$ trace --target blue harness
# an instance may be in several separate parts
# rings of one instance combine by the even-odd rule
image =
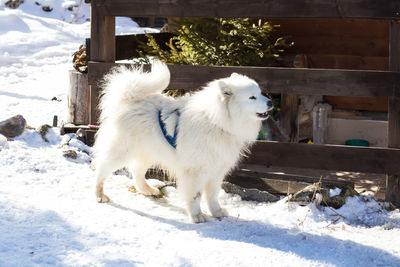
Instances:
[[[161,110],[159,110],[158,113],[158,117],[159,125],[164,137],[169,144],[175,149],[176,149],[176,141],[178,129],[179,122],[179,120],[175,126],[174,133],[174,135],[172,136],[168,134],[165,128],[165,125],[161,118]],[[178,109],[173,112],[177,112],[178,116],[178,118],[180,114]]]

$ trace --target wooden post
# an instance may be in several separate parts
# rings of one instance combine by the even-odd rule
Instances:
[[[297,143],[299,140],[299,100],[299,96],[295,94],[281,94],[281,127],[286,134],[289,138],[289,142]],[[296,55],[293,61],[293,66],[296,68],[308,68],[309,66],[308,59],[306,55],[300,54],[301,55]]]
[[[389,97],[388,118],[388,146],[392,148],[400,148],[400,84],[396,84],[393,85],[394,95],[395,96]],[[400,20],[392,20],[390,24],[390,38],[389,61],[389,67],[391,71],[400,72]],[[386,200],[391,202],[395,205],[399,207],[400,205],[400,174],[398,175],[387,175],[386,180]]]
[[[89,124],[90,98],[90,92],[88,84],[88,75],[85,73],[81,73],[75,70],[71,70],[69,74],[70,81],[70,85],[68,93],[68,113],[67,122],[79,125],[84,125]]]
[[[105,16],[103,10],[102,1],[91,1],[91,31],[90,54],[90,60],[100,62],[115,62],[115,16]],[[98,111],[97,107],[99,98],[99,87],[96,85],[90,85],[90,124],[97,124],[98,120]],[[90,72],[90,68],[88,71]]]
[[[281,94],[281,127],[288,137],[290,142],[298,143],[298,140],[299,127],[298,120],[299,104],[299,100],[298,95],[290,94]]]

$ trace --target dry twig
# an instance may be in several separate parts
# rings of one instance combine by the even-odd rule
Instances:
[[[311,211],[313,201],[314,202],[316,195],[317,191],[320,189],[322,177],[321,175],[320,178],[318,182],[316,183],[314,183],[315,188],[314,189],[313,195],[311,201],[311,205],[310,205],[307,213],[306,214],[305,218],[298,224],[299,226],[303,225],[308,216],[308,215]]]

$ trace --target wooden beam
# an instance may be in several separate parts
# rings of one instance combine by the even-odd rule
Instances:
[[[145,34],[134,34],[130,35],[119,35],[115,36],[115,60],[121,60],[134,58],[141,57],[137,50],[139,49],[141,44],[147,44],[148,40]],[[149,33],[149,35],[153,36],[156,42],[160,47],[160,48],[164,50],[168,50],[170,48],[166,44],[175,34],[167,32],[163,32],[161,33]],[[87,49],[86,53],[87,55],[87,60],[89,61],[91,60],[90,55],[90,49]],[[91,39],[87,37],[86,42],[86,46],[90,48]]]
[[[389,98],[388,117],[388,146],[395,148],[400,148],[400,95],[396,93],[396,95]],[[389,64],[390,70],[395,71],[400,71],[400,21],[392,20],[390,26],[390,41],[389,60]],[[391,202],[396,205],[400,207],[400,175],[388,175],[386,178],[386,200]],[[393,86],[400,89],[400,84],[396,82]]]
[[[355,110],[365,110],[369,111],[388,112],[388,98],[380,98],[358,97],[348,97],[328,96],[324,96],[324,100],[328,102],[332,107],[333,109],[350,110],[354,111]]]
[[[243,0],[184,0],[176,1],[154,0],[106,0],[102,1],[91,1],[103,9],[105,14],[113,16],[152,16],[175,17],[203,17],[207,18],[222,17],[276,18],[347,18],[351,19],[355,18],[362,19],[396,19],[400,18],[400,2],[397,0],[348,0],[344,1],[330,0],[309,1],[305,0],[275,1]]]
[[[349,186],[354,188],[354,182],[350,181],[342,181],[335,179],[329,179],[325,177],[321,179],[317,176],[313,177],[301,175],[297,175],[279,174],[267,172],[260,172],[256,170],[252,170],[251,166],[247,165],[249,169],[244,169],[240,168],[236,170],[231,174],[226,177],[227,181],[245,188],[255,188],[267,191],[273,194],[293,194],[303,189],[309,185],[321,181],[323,186],[344,188]]]
[[[400,72],[400,20],[392,20],[390,24],[390,34],[389,55],[389,66],[390,70]]]
[[[101,10],[92,6],[91,13],[91,31],[90,54],[90,58],[95,61],[102,62],[115,62],[115,17],[107,16],[101,12]]]
[[[243,175],[239,172],[234,172],[226,178],[226,181],[244,188],[256,188],[259,190],[266,191],[272,194],[293,194],[301,190],[310,185],[310,184],[303,181],[298,181],[282,180],[278,178],[280,177],[269,176],[269,174],[259,175],[261,174],[255,174],[254,177],[245,175]]]
[[[299,141],[299,127],[300,105],[300,100],[298,95],[292,94],[281,94],[281,100],[280,121],[282,130],[284,131],[289,138],[289,141],[296,143]],[[297,68],[309,68],[308,58],[304,55],[294,57],[293,65]]]
[[[289,138],[289,142],[297,143],[299,138],[299,124],[298,120],[299,112],[299,99],[298,95],[290,94],[281,94],[281,127],[283,131]]]
[[[106,15],[101,8],[97,8],[96,3],[99,3],[99,1],[93,1],[91,11],[91,34],[90,53],[91,59],[100,62],[115,62],[115,17]],[[99,114],[97,109],[99,93],[99,89],[97,85],[91,84],[90,87],[90,124],[97,124]],[[89,69],[89,74],[91,71]]]
[[[263,91],[270,93],[304,94],[313,95],[354,96],[385,97],[392,96],[400,93],[400,88],[392,86],[395,84],[400,84],[400,72],[376,71],[338,70],[314,69],[256,67],[232,67],[210,66],[168,65],[171,72],[171,81],[169,88],[177,89],[194,90],[199,89],[207,83],[218,78],[228,77],[233,72],[244,74],[256,80],[259,84]],[[89,62],[89,84],[94,85],[116,64],[109,63]]]
[[[378,148],[356,147],[332,145],[313,145],[290,143],[283,143],[263,141],[257,141],[251,151],[251,155],[243,162],[246,164],[254,164],[268,166],[285,167],[318,169],[325,170],[334,170],[383,174],[400,174],[400,164],[397,162],[400,157],[400,149],[384,148]]]

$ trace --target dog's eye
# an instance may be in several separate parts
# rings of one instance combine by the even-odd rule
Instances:
[[[256,97],[255,96],[251,96],[250,98],[249,96],[249,99],[254,100],[256,100]]]

